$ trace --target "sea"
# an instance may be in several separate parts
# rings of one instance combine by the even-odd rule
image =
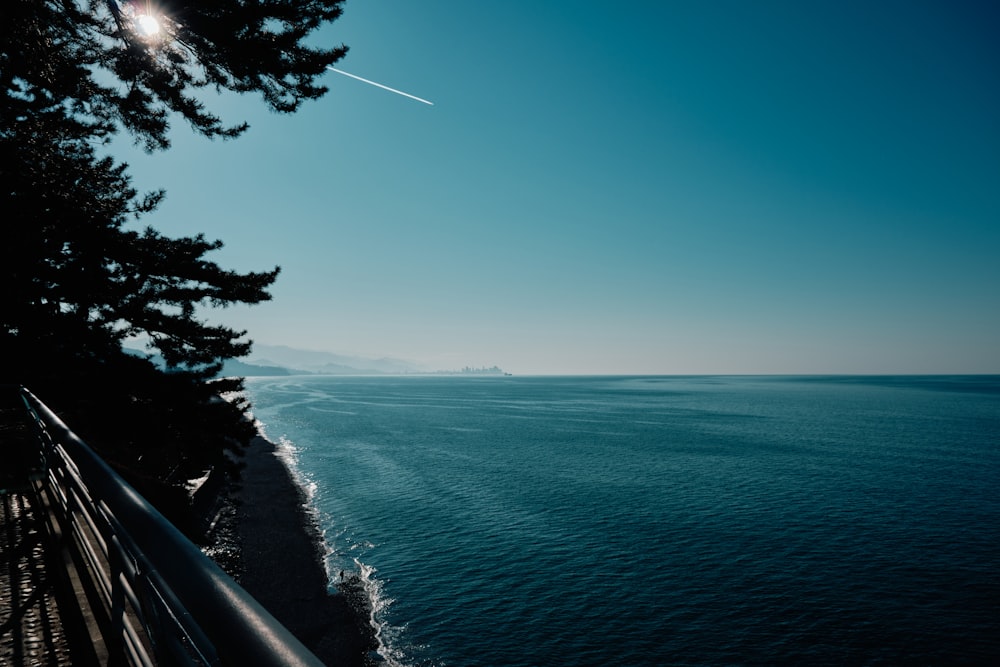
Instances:
[[[764,665],[921,665],[1000,664],[1000,376],[920,377],[746,377],[291,376],[247,379],[254,416],[303,485],[324,537],[332,592],[342,579],[360,579],[370,599],[380,661],[391,666]]]

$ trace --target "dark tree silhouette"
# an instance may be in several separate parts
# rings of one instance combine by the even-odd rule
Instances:
[[[36,105],[60,106],[88,128],[93,137],[107,137],[124,126],[149,149],[168,147],[167,130],[171,111],[186,119],[195,130],[207,136],[234,137],[247,128],[244,123],[228,126],[206,109],[196,93],[202,88],[261,94],[266,104],[277,112],[294,112],[304,100],[318,98],[327,91],[313,80],[346,53],[346,47],[319,49],[303,43],[312,32],[342,15],[342,0],[5,0],[0,11],[4,45],[1,76],[8,94],[35,101]],[[144,19],[155,20],[160,28],[153,34],[143,34]]]
[[[340,16],[342,0],[140,0],[6,0],[0,6],[0,206],[4,222],[0,240],[0,381],[25,384],[64,415],[71,426],[155,497],[156,481],[169,484],[224,461],[224,448],[238,448],[252,433],[242,399],[219,399],[242,389],[242,378],[215,379],[224,359],[242,356],[251,349],[245,333],[199,320],[199,308],[264,302],[279,270],[243,273],[227,271],[205,257],[222,244],[204,237],[168,238],[151,228],[141,229],[133,222],[156,207],[162,191],[140,196],[130,185],[127,166],[100,152],[114,134],[124,130],[149,151],[168,148],[169,119],[182,118],[205,137],[236,137],[246,124],[226,125],[200,102],[200,88],[260,94],[266,106],[285,113],[326,92],[314,79],[346,53],[346,48],[318,49],[304,43],[316,28]],[[149,341],[150,354],[142,357],[123,350],[123,342],[134,335]],[[161,354],[166,366],[153,365],[152,352]],[[148,20],[155,19],[159,29],[147,34]]]

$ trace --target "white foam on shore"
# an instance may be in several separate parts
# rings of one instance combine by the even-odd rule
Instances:
[[[300,449],[289,439],[283,435],[276,439],[270,438],[266,432],[266,425],[259,420],[254,418],[253,423],[260,437],[273,444],[275,448],[274,454],[282,463],[288,471],[293,480],[303,492],[306,500],[305,507],[314,518],[319,518],[313,503],[317,488],[316,482],[303,472],[299,464],[299,455]]]
[[[198,491],[208,480],[212,473],[212,469],[210,467],[203,476],[196,478],[186,480],[184,485],[190,499],[193,498]]]
[[[385,664],[391,667],[407,667],[404,661],[405,657],[402,652],[393,648],[390,635],[396,635],[399,630],[381,620],[385,612],[394,600],[384,595],[384,585],[382,581],[374,577],[376,569],[354,557],[354,562],[358,569],[360,580],[368,600],[369,622],[375,633],[376,645],[376,652]]]
[[[334,552],[326,538],[326,532],[323,526],[326,522],[322,521],[322,516],[315,502],[318,489],[318,485],[312,477],[304,472],[299,464],[299,455],[300,449],[289,439],[283,435],[275,440],[270,438],[266,432],[266,425],[260,420],[248,415],[252,419],[259,436],[274,445],[274,455],[285,467],[293,481],[303,493],[304,501],[302,506],[305,511],[313,528],[318,536],[320,548],[322,552],[328,592],[333,590],[333,578],[330,567],[329,556]]]
[[[308,475],[303,472],[299,464],[299,449],[288,439],[282,436],[275,445],[275,455],[286,467],[293,479],[303,492],[305,497],[304,507],[314,520],[319,518],[314,502],[318,484]]]
[[[337,583],[354,576],[360,581],[366,598],[368,619],[376,640],[376,654],[387,667],[408,667],[404,653],[394,647],[396,638],[405,629],[389,625],[384,619],[384,613],[394,601],[383,594],[384,582],[374,576],[377,569],[351,556],[356,569],[347,576],[342,567],[347,555],[333,547],[333,543],[342,540],[348,544],[348,551],[375,548],[369,541],[355,542],[347,536],[347,529],[343,527],[333,535],[328,536],[324,525],[334,526],[332,518],[323,515],[316,503],[319,486],[309,474],[303,471],[300,465],[300,448],[284,435],[275,440],[268,436],[263,422],[248,414],[260,436],[275,446],[274,454],[286,468],[294,482],[303,492],[305,500],[303,506],[319,538],[319,546],[322,551],[328,594],[337,592]]]

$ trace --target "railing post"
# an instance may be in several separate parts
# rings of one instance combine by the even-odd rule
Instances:
[[[111,584],[110,607],[110,624],[112,631],[113,643],[109,648],[115,664],[127,665],[126,656],[127,638],[125,628],[125,595],[122,578],[122,570],[120,550],[116,546],[117,539],[112,535],[108,541],[108,551],[107,555],[108,567],[108,573]]]

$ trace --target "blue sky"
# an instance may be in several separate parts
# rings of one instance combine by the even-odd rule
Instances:
[[[227,244],[213,258],[228,269],[284,269],[267,305],[206,312],[207,319],[245,329],[259,342],[373,357],[394,356],[441,369],[496,364],[513,373],[1000,373],[1000,49],[995,38],[1000,12],[991,2],[601,2],[348,0],[343,18],[316,36],[319,42],[351,46],[338,68],[433,101],[431,107],[331,72],[324,78],[331,92],[290,117],[271,114],[256,99],[228,97],[211,102],[226,119],[250,121],[250,132],[234,142],[208,142],[176,124],[171,151],[150,156],[120,148],[140,188],[166,187],[167,201],[144,221],[173,236],[202,232]]]

